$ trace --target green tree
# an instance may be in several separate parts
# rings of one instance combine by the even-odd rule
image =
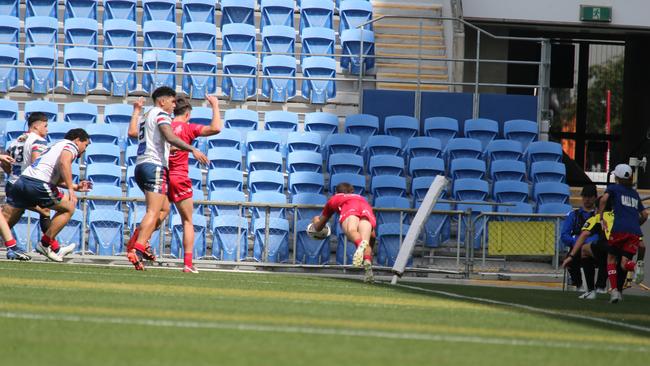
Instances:
[[[606,96],[607,90],[611,90],[611,133],[616,134],[620,133],[622,119],[624,60],[623,56],[617,56],[601,64],[591,66],[589,72],[590,76],[588,94],[588,110],[587,133],[605,133],[606,121]]]

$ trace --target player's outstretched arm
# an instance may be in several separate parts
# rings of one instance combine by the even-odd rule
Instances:
[[[138,128],[138,122],[142,111],[144,106],[145,100],[141,97],[136,100],[133,104],[133,111],[129,125],[128,132],[128,136],[132,138],[137,138],[139,133]]]
[[[185,142],[173,133],[172,127],[168,124],[161,124],[157,126],[159,127],[161,133],[169,144],[181,150],[192,152],[196,160],[202,164],[207,165],[209,161],[208,162],[207,156],[193,146]]]
[[[312,220],[313,227],[315,231],[321,231],[325,226],[329,220],[329,216],[315,216]]]
[[[222,130],[223,124],[220,115],[219,102],[217,97],[213,95],[207,95],[206,99],[212,108],[213,114],[211,122],[209,126],[205,127],[201,130],[201,136],[209,136],[217,134]]]

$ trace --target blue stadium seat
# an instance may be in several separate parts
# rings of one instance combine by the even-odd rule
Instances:
[[[46,114],[49,122],[55,122],[58,118],[58,106],[56,103],[47,101],[39,100],[33,100],[25,103],[24,107],[24,111],[25,119],[27,120],[32,112],[42,112]]]
[[[366,114],[354,114],[346,116],[344,127],[344,132],[356,135],[361,138],[361,147],[365,146],[369,137],[377,134],[379,130],[379,120],[377,116]]]
[[[478,179],[458,179],[453,182],[453,195],[454,199],[462,201],[485,201],[488,195],[488,185],[487,181],[482,180]]]
[[[272,171],[261,170],[250,172],[248,178],[248,184],[249,192],[253,194],[257,192],[268,191],[277,192],[281,193],[284,192],[285,185],[284,177],[282,173]]]
[[[232,147],[213,147],[208,150],[208,158],[210,162],[210,169],[221,168],[226,168],[231,169],[242,170],[242,156],[240,151]]]
[[[373,156],[385,155],[402,156],[401,140],[397,137],[393,136],[381,135],[376,135],[369,137],[366,143],[365,148],[366,161],[369,162]]]
[[[135,166],[128,166],[126,172],[126,178],[127,192],[131,197],[134,192],[140,194],[144,197],[144,193],[141,191],[136,183],[134,175],[135,175]]]
[[[487,157],[489,161],[494,162],[498,160],[521,160],[523,153],[521,145],[518,141],[510,140],[492,140],[488,145],[486,151]]]
[[[96,184],[91,191],[87,194],[88,196],[105,197],[122,197],[122,188],[118,186],[114,185],[104,184]],[[89,199],[88,204],[90,210],[100,210],[104,209],[119,210],[121,211],[122,207],[122,201],[111,200]]]
[[[446,146],[449,140],[457,137],[459,130],[459,125],[457,120],[452,118],[446,117],[430,117],[425,119],[424,130],[425,135],[432,137],[438,138],[441,142],[441,146]]]
[[[11,16],[7,15],[0,15],[0,41],[4,45],[8,45],[18,47],[19,36],[20,32],[20,21],[18,17]]]
[[[249,172],[253,171],[262,170],[266,170],[278,172],[283,172],[282,156],[280,152],[275,151],[263,150],[250,150],[247,154],[247,169]]]
[[[277,208],[269,207],[268,205],[286,204],[287,200],[285,195],[283,193],[273,192],[259,192],[251,194],[250,198],[251,202],[258,204],[250,208],[252,225],[254,228],[258,221],[263,222],[265,221],[267,213],[270,218],[277,218],[286,219],[287,216],[285,208]]]
[[[538,126],[536,122],[527,120],[511,120],[504,123],[504,136],[506,139],[515,140],[521,143],[523,152],[527,150],[529,144],[537,140],[538,130]]]
[[[205,216],[198,214],[192,214],[192,222],[194,229],[194,238],[193,257],[197,259],[205,258],[206,254],[207,242],[207,224]],[[171,225],[171,237],[170,250],[172,257],[179,258],[184,257],[183,236],[183,224],[180,215],[172,215]]]
[[[355,193],[361,195],[365,195],[366,191],[366,177],[360,174],[346,173],[341,173],[337,174],[330,175],[330,181],[329,192],[331,193],[335,192],[335,187],[340,183],[348,183],[354,186]]]
[[[115,164],[105,163],[94,163],[96,164],[89,165],[86,170],[86,178],[95,184],[111,184],[116,186],[120,186],[122,174],[120,166]]]
[[[425,136],[420,136],[418,137],[413,137],[408,140],[406,146],[404,147],[405,155],[409,160],[416,157],[431,157],[436,158],[441,155],[442,147],[440,140],[436,138]]]
[[[97,123],[98,110],[97,105],[89,103],[79,102],[74,102],[70,103],[65,103],[64,106],[63,118],[63,122],[69,122],[76,123],[80,125],[85,124]]]
[[[561,162],[563,154],[562,147],[560,144],[554,142],[542,141],[539,141],[530,143],[526,152],[527,157],[530,164],[540,161],[550,161]]]
[[[104,72],[103,73],[103,86],[105,90],[109,92],[114,96],[126,96],[130,93],[136,91],[137,83],[136,73],[138,58],[136,52],[128,49],[111,49],[105,51],[103,57]]]
[[[131,166],[134,166],[136,162],[138,154],[137,155],[138,146],[136,145],[131,145],[126,148],[125,153],[125,159],[127,168]]]
[[[342,173],[363,174],[364,166],[364,162],[362,156],[356,154],[348,153],[334,153],[329,156],[328,163],[328,171],[329,175]]]
[[[460,158],[451,160],[450,167],[450,177],[453,179],[463,179],[467,178],[474,179],[484,179],[486,174],[486,165],[483,160],[467,158]]]
[[[48,134],[47,139],[49,143],[53,143],[63,139],[63,138],[68,131],[73,128],[76,128],[76,125],[71,123],[53,122],[48,124]]]
[[[372,177],[371,182],[370,189],[374,199],[384,196],[391,196],[406,197],[406,180],[404,177],[394,176],[383,175]]]
[[[435,178],[434,176],[422,176],[420,177],[416,177],[412,179],[411,186],[411,190],[410,192],[413,197],[415,205],[418,206],[423,200],[431,185]]]
[[[429,217],[424,226],[424,232],[425,236],[424,241],[425,247],[430,248],[435,248],[451,238],[451,219],[449,214],[432,213]],[[452,211],[452,206],[447,203],[438,203],[434,205],[434,211]]]
[[[183,33],[183,48],[195,51],[215,51],[216,47],[217,29],[215,25],[211,23],[199,22],[190,22],[183,25],[182,31]]]
[[[54,0],[26,0],[25,3],[26,10],[25,14],[25,18],[41,16],[42,17],[48,17],[57,18],[58,1]]]
[[[103,20],[105,26],[107,20],[120,19],[135,21],[136,19],[136,0],[104,0],[103,7],[104,7]]]
[[[254,26],[255,10],[255,0],[222,0],[221,3],[222,18],[221,23],[221,28],[223,29],[225,25],[233,23],[242,23]]]
[[[445,175],[445,165],[444,160],[440,158],[434,157],[421,156],[410,159],[409,164],[409,175],[414,178],[421,177],[430,176]]]
[[[321,27],[333,29],[334,2],[315,0],[302,0],[300,6],[300,31],[301,35],[305,28],[312,27]]]
[[[30,17],[25,20],[25,27],[26,42],[27,47],[35,45],[44,46],[57,44],[58,38],[58,19],[46,16],[33,16],[35,17]]]
[[[213,239],[212,256],[218,260],[227,261],[240,261],[246,259],[248,252],[248,223],[245,217],[231,215],[220,215],[215,217],[212,226]]]
[[[384,131],[387,135],[395,136],[400,138],[403,148],[405,147],[409,139],[419,135],[419,122],[414,117],[397,115],[395,116],[388,116],[385,118]]]
[[[134,47],[136,42],[137,26],[134,20],[120,19],[113,19],[109,20],[104,20],[103,26],[104,46],[113,46]],[[104,53],[109,50],[104,49]]]
[[[296,96],[296,82],[295,78],[297,69],[296,60],[293,56],[279,55],[272,55],[263,58],[262,65],[262,73],[264,76],[262,83],[262,95],[267,98],[272,102],[284,103]]]
[[[93,144],[98,143],[106,143],[113,144],[117,146],[119,142],[119,133],[120,135],[119,127],[104,123],[105,124],[92,124],[85,127],[90,137],[90,139]]]
[[[253,25],[234,23],[232,24],[228,24],[223,27],[222,34],[222,39],[223,43],[222,48],[222,57],[224,57],[228,54],[235,53],[251,53],[256,51],[256,30]]]
[[[282,143],[281,136],[277,132],[264,130],[257,130],[255,131],[249,131],[246,138],[247,144],[247,151],[258,150],[269,150],[273,151],[280,152]]]
[[[409,212],[390,212],[377,210],[381,208],[387,208],[410,209],[411,205],[410,201],[406,198],[402,197],[388,196],[379,197],[375,200],[374,205],[377,220],[377,224],[394,223],[399,223],[401,218],[402,222],[406,224],[409,222]]]
[[[484,152],[487,148],[488,144],[498,136],[499,132],[498,122],[493,120],[482,118],[476,119],[469,119],[465,121],[464,128],[464,136],[468,138],[473,138],[480,141]]]
[[[142,29],[143,31],[144,47],[154,50],[163,50],[167,48],[176,48],[176,40],[177,28],[174,22],[162,20],[152,20],[144,22]]]
[[[82,220],[83,222],[82,212],[76,210],[66,225],[59,233],[57,237],[58,242],[63,246],[73,244],[77,244],[75,252],[80,251],[81,247],[82,239]]]
[[[547,203],[539,204],[537,209],[537,213],[542,214],[552,214],[565,215],[572,211],[572,206],[568,204],[564,203],[552,202],[554,203]]]
[[[341,67],[343,70],[347,70],[352,74],[357,76],[360,72],[362,67],[361,62],[360,55],[363,54],[363,68],[364,72],[374,68],[375,60],[374,56],[375,52],[374,32],[366,30],[361,31],[357,29],[354,30],[350,29],[343,31],[341,38],[341,45],[343,55],[340,60]]]
[[[203,180],[203,176],[202,172],[199,168],[193,167],[189,167],[188,173],[188,177],[189,177],[192,183],[193,188],[196,192],[200,192],[202,193]]]
[[[311,151],[296,151],[288,153],[287,164],[287,171],[289,174],[297,172],[309,172],[322,173],[322,155],[319,153]]]
[[[295,0],[263,0],[261,3],[261,16],[260,27],[262,30],[268,25],[279,25],[288,26],[292,28],[294,27],[294,16]]]
[[[176,75],[168,73],[176,73],[176,55],[174,52],[162,50],[154,50],[152,51],[145,51],[143,55],[142,67],[144,71],[149,71],[143,74],[142,83],[143,88],[147,93],[151,93],[156,89],[162,86],[167,86],[173,89],[176,89]]]
[[[481,213],[492,212],[493,210],[491,205],[487,204],[457,204],[457,210],[462,211],[472,210],[471,216],[464,215],[461,220],[459,235],[459,240],[464,241],[467,230],[467,225],[471,219],[474,223],[474,233],[473,238],[470,239],[473,244],[474,249],[481,249],[483,242],[483,237],[486,236],[485,232],[486,226],[487,216],[479,216]]]
[[[409,225],[403,225],[392,223],[388,224],[377,225],[377,254],[375,259],[377,264],[381,266],[390,267],[394,265],[396,259],[402,244],[404,238],[409,229]],[[407,266],[412,266],[412,259],[411,257],[407,263]]]
[[[198,124],[206,126],[210,125],[213,116],[213,112],[212,108],[206,107],[193,107],[190,118],[190,123]]]
[[[348,240],[341,227],[338,223],[338,214],[334,216],[334,224],[332,229],[337,238],[336,259],[336,265],[351,265],[353,262],[353,256],[356,249],[355,245],[350,241]]]
[[[71,19],[87,18],[97,21],[97,13],[98,0],[65,0],[64,20],[64,24],[68,22]]]
[[[40,46],[34,46],[25,48],[25,67],[23,80],[25,87],[29,89],[32,93],[45,93],[49,92],[55,88],[57,83],[57,74],[54,69],[56,67],[58,59],[57,51],[54,47]],[[44,67],[52,69],[37,69],[32,67]]]
[[[314,216],[320,215],[322,208],[325,204],[327,199],[323,194],[303,193],[291,195],[291,203],[298,205],[313,205],[322,206],[319,208],[297,208],[297,216],[298,220],[309,219],[311,220]]]
[[[308,172],[297,172],[289,174],[288,185],[288,192],[292,195],[307,193],[323,194],[324,188],[324,177],[322,173]]]
[[[368,169],[369,173],[373,176],[388,175],[401,176],[405,176],[405,163],[403,158],[399,156],[389,155],[376,155],[371,157],[368,165]]]
[[[526,177],[526,167],[525,163],[519,161],[505,160],[500,160],[492,162],[490,166],[490,178],[495,181],[505,180],[516,181],[524,181]]]
[[[88,249],[91,253],[104,256],[109,256],[118,254],[122,252],[122,248],[124,244],[124,216],[122,212],[117,210],[102,209],[89,212],[89,230]]]
[[[105,106],[104,113],[104,122],[110,124],[114,124],[118,125],[125,124],[129,124],[133,110],[133,106],[129,104],[109,104]]]
[[[535,200],[538,204],[553,203],[568,203],[570,195],[570,191],[569,186],[563,183],[549,182],[541,182],[543,183],[538,183],[533,186],[533,196]]]
[[[533,183],[548,182],[553,182],[564,183],[566,178],[566,168],[564,164],[559,162],[545,161],[536,162],[531,164],[531,179]]]
[[[64,33],[65,37],[64,40],[66,44],[73,44],[76,46],[64,46],[64,50],[65,50],[71,47],[86,47],[94,49],[98,41],[98,25],[97,20],[85,18],[72,18],[65,21],[64,26]]]
[[[287,153],[302,151],[306,151],[320,153],[321,149],[321,137],[318,133],[312,132],[289,132],[287,139]]]
[[[153,232],[150,240],[149,241],[155,255],[160,256],[161,254],[161,237],[160,232],[161,234],[162,229]],[[138,209],[133,215],[133,219],[130,225],[129,224],[131,234],[135,229],[137,224],[141,222],[143,217],[146,212],[143,205],[142,209]]]
[[[530,203],[520,202],[516,202],[511,205],[497,206],[497,212],[502,213],[522,214],[529,215],[533,214],[533,207]],[[513,217],[504,216],[497,218],[501,221],[530,221],[530,217]]]
[[[97,87],[98,54],[96,50],[85,48],[68,48],[64,53],[64,66],[72,69],[64,70],[64,79],[63,84],[65,89],[69,91],[73,94],[82,95],[86,95]]]
[[[176,21],[175,17],[176,9],[176,1],[172,0],[142,0],[143,14],[142,21],[143,25],[150,21],[167,21],[175,23]]]
[[[274,132],[279,135],[281,144],[280,151],[286,156],[286,147],[288,135],[291,132],[296,132],[298,128],[298,118],[297,113],[281,111],[269,111],[265,113],[264,120],[264,124],[265,130]]]
[[[330,255],[329,241],[329,237],[321,240],[312,239],[306,231],[311,220],[305,219],[306,220],[301,220],[296,223],[296,263],[310,265],[323,265],[328,263]]]
[[[373,10],[372,3],[366,0],[346,0],[341,3],[339,8],[340,20],[339,34],[342,34],[346,30],[350,29],[354,30],[358,30],[358,27],[372,19]],[[372,24],[368,24],[363,27],[365,29],[372,30]]]
[[[256,94],[257,85],[255,76],[257,72],[257,60],[254,56],[245,54],[229,54],[224,56],[223,61],[223,71],[224,75],[222,81],[222,89],[225,95],[229,96],[230,100],[235,101],[244,101],[248,98]],[[244,76],[230,76],[231,74],[236,75],[250,75],[250,77]]]
[[[243,192],[236,190],[222,189],[218,189],[210,192],[209,197],[210,201],[233,202],[246,202],[245,194]],[[236,216],[241,217],[243,213],[241,206],[237,205],[217,204],[209,205],[212,216],[211,225],[214,225],[215,219],[220,216]]]
[[[215,25],[216,4],[214,0],[182,0],[182,14],[181,25],[184,29],[186,23],[193,22],[205,22]]]
[[[320,57],[330,57],[324,55],[331,55],[332,59],[334,57],[336,38],[334,29],[319,27],[309,27],[302,30],[301,37],[302,50],[301,55],[301,63],[303,63],[306,57],[313,55],[320,55]]]
[[[207,137],[207,145],[208,151],[215,147],[229,147],[234,148],[241,151],[241,145],[242,137],[240,132],[236,130],[229,128],[224,128],[219,134]]]
[[[309,99],[312,104],[325,104],[330,99],[336,97],[336,84],[334,79],[336,76],[336,62],[333,58],[314,56],[312,57],[306,57],[302,62],[302,68],[303,74],[307,79],[303,81],[302,88],[302,96]],[[332,80],[316,80],[310,78],[330,79]]]
[[[71,166],[71,170],[72,178],[74,183],[79,183],[80,177],[80,167],[78,163],[73,163]]]
[[[0,99],[0,122],[5,122],[9,121],[16,120],[18,116],[18,102],[8,99]]]
[[[457,138],[449,140],[445,152],[447,160],[452,161],[459,158],[469,158],[478,159],[482,158],[482,146],[480,141],[475,139],[465,138]]]
[[[304,127],[305,132],[311,132],[318,133],[321,137],[321,146],[324,146],[329,135],[338,133],[339,125],[338,117],[333,114],[325,112],[314,112],[305,114]]]
[[[5,14],[14,17],[18,18],[20,16],[19,11],[19,7],[20,1],[18,0],[4,0],[0,2],[0,14]]]
[[[231,190],[242,191],[243,187],[243,174],[240,170],[229,168],[215,168],[208,171],[207,181],[208,191],[213,192],[224,190]],[[224,196],[220,199],[223,200]]]
[[[206,95],[215,93],[217,89],[217,78],[216,76],[218,60],[215,54],[204,52],[186,52],[183,56],[183,70],[185,73],[183,76],[183,91],[189,95],[194,99],[204,99]]]
[[[27,130],[27,126],[26,121],[22,120],[17,120],[15,121],[8,121],[4,124],[4,128],[3,135],[5,139],[5,146],[8,146],[12,141],[16,139],[23,134]]]
[[[293,27],[281,25],[270,25],[262,28],[262,53],[263,51],[262,58],[263,60],[271,54],[286,55],[290,53],[292,57],[295,50],[295,30]]]
[[[529,195],[529,189],[528,184],[520,181],[496,181],[493,186],[493,197],[496,202],[527,202]]]
[[[258,126],[258,114],[256,111],[237,108],[238,109],[230,109],[226,110],[224,118],[224,126],[228,129],[237,131],[241,133],[241,141],[245,146],[246,142],[246,136],[248,132],[257,130]]]
[[[288,261],[289,251],[289,224],[288,220],[279,218],[270,218],[268,228],[268,242],[265,241],[267,229],[264,220],[257,220],[254,225],[254,258],[258,261],[264,261],[270,263],[280,263]]]
[[[120,148],[116,145],[108,143],[91,143],[84,154],[86,164],[97,163],[109,163],[119,165],[120,163]]]
[[[328,136],[325,142],[324,149],[325,157],[328,158],[332,154],[343,153],[347,153],[361,155],[361,141],[360,137],[355,135],[342,133],[334,134]]]

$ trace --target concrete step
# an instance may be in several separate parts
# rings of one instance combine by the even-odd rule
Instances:
[[[382,72],[393,73],[406,72],[404,73],[414,72],[418,70],[417,62],[390,63],[381,61],[376,63],[376,68]],[[424,64],[419,66],[421,74],[434,75],[447,74],[447,66],[443,65]]]
[[[387,43],[418,44],[421,42],[424,45],[442,45],[444,41],[442,35],[436,35],[422,34],[422,36],[415,34],[399,34],[379,33],[375,33],[375,42],[384,44]]]

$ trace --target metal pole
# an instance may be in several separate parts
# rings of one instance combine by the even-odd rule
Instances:
[[[296,260],[297,254],[296,255],[297,239],[297,225],[298,221],[297,216],[297,209],[293,209],[293,221],[294,223],[293,228],[294,226],[293,235],[293,263],[296,264]]]
[[[468,258],[467,276],[468,278],[473,270],[474,252],[473,239],[472,241],[474,229],[473,227],[472,212],[471,208],[466,211],[467,220],[467,224],[465,237],[466,251]]]
[[[538,84],[541,86],[538,94],[537,109],[538,133],[540,141],[548,141],[548,134],[550,126],[551,113],[549,109],[550,97],[550,74],[551,52],[551,47],[550,40],[546,39],[541,42],[541,56],[539,68]]]
[[[235,262],[240,261],[241,255],[241,233],[242,229],[241,225],[242,213],[242,207],[238,205],[239,211],[238,209],[239,214],[237,224],[237,236],[236,251],[236,255]],[[222,260],[223,258],[223,252],[221,258]],[[213,251],[214,253],[214,249],[213,247]]]
[[[457,245],[457,253],[456,258],[457,260],[456,263],[458,269],[460,266],[460,235],[458,235],[461,231],[462,214],[460,212],[458,215],[458,221],[457,236],[457,241],[456,239]]]
[[[88,238],[86,222],[87,224],[87,216],[88,212],[87,207],[87,200],[84,200],[82,208],[82,213],[81,244],[81,250],[82,256],[84,256],[87,250],[87,244]]]
[[[363,113],[363,81],[364,49],[363,26],[359,27],[360,37],[360,44],[359,59],[360,67],[358,83],[358,87],[359,109],[359,113]],[[354,68],[354,64],[351,59],[351,63],[352,63],[351,67]]]
[[[418,54],[417,71],[417,81],[415,98],[414,107],[415,105],[414,117],[420,122],[421,106],[421,77],[422,55],[422,49],[423,23],[421,20],[419,23]]]
[[[27,246],[26,251],[29,252],[30,252],[32,248],[31,243],[31,216],[32,215],[28,216],[27,225]]]
[[[475,81],[474,86],[473,105],[473,109],[472,114],[473,118],[479,118],[479,105],[480,101],[479,94],[479,81],[480,71],[479,73],[480,65],[480,48],[481,32],[477,30],[477,39],[475,61]]]
[[[270,237],[270,207],[266,207],[265,212],[265,236],[264,240],[263,257],[263,261],[266,262],[268,261],[268,248]]]

